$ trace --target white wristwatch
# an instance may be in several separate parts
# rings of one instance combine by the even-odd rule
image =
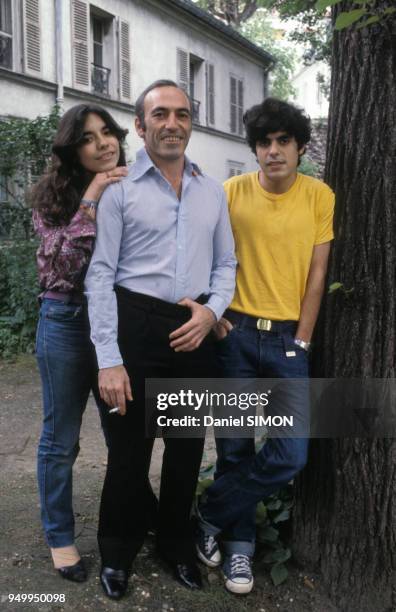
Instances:
[[[304,350],[308,352],[311,346],[311,343],[298,338],[295,338],[294,341],[295,344]]]

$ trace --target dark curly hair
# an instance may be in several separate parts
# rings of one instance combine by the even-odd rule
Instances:
[[[97,105],[79,104],[68,110],[61,118],[52,148],[51,162],[48,170],[34,187],[30,195],[31,205],[39,211],[45,223],[52,226],[67,225],[78,208],[83,194],[92,179],[93,175],[84,168],[79,161],[77,150],[84,142],[83,132],[86,119],[89,113],[94,113],[101,118],[111,133],[117,137],[120,145],[120,155],[117,166],[122,166],[126,164],[125,153],[122,145],[128,132],[120,127],[106,110]]]
[[[290,136],[295,138],[299,150],[309,142],[311,134],[311,122],[309,117],[303,113],[304,111],[293,105],[275,98],[267,98],[260,104],[253,106],[244,113],[243,120],[246,131],[246,135],[247,141],[253,153],[256,154],[256,147],[257,143],[264,140],[268,134],[280,131],[284,131]]]

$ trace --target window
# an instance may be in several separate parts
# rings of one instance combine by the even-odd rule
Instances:
[[[214,78],[214,65],[206,62],[201,58],[185,50],[177,48],[177,82],[180,87],[189,94],[192,102],[192,119],[194,123],[201,124],[206,121],[206,125],[214,125],[215,121],[215,106],[214,99],[215,93],[214,89],[215,85]]]
[[[203,96],[203,90],[204,86],[203,81],[203,71],[204,61],[200,58],[182,49],[177,49],[177,68],[178,76],[177,78],[178,84],[183,90],[187,92],[190,97],[192,105],[192,121],[199,124],[201,121],[201,103]]]
[[[104,34],[103,32],[104,28],[103,23],[100,19],[93,17],[92,21],[93,27],[93,61],[95,65],[102,66],[103,64],[103,40]]]
[[[0,0],[0,67],[36,76],[41,76],[41,21],[40,8],[42,3],[38,0]]]
[[[202,95],[201,88],[201,84],[203,60],[200,58],[191,54],[189,56],[189,94],[192,101],[192,119],[194,123],[200,123],[200,117],[201,95]]]
[[[92,53],[93,61],[91,65],[91,86],[93,92],[107,96],[109,96],[109,85],[111,70],[109,67],[104,65],[104,44],[105,36],[111,29],[111,21],[109,22],[94,15],[91,15],[92,46],[93,44]]]
[[[245,171],[245,164],[241,162],[229,160],[227,160],[227,178],[229,178],[243,174]]]
[[[230,129],[231,133],[243,136],[243,118],[244,96],[244,85],[242,80],[234,76],[230,75]]]
[[[71,6],[72,12],[73,72],[73,81],[76,88],[94,93],[102,96],[118,98],[129,103],[131,99],[131,64],[130,60],[129,23],[95,6],[91,5],[85,0],[72,0]],[[118,54],[114,53],[117,44]]]
[[[12,69],[12,23],[11,4],[11,0],[0,0],[0,67]]]

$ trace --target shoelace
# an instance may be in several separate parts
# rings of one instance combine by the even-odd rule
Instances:
[[[239,554],[233,554],[231,558],[231,573],[234,574],[245,573],[250,577],[251,573],[250,560],[247,555]]]
[[[215,540],[213,536],[211,535],[205,535],[204,538],[204,545],[206,554],[210,554],[211,553],[213,549],[215,544]]]

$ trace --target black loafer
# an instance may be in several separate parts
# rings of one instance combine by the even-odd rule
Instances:
[[[192,590],[203,589],[202,580],[199,568],[195,563],[181,563],[175,562],[171,564],[173,568],[174,576],[178,582],[187,588]]]
[[[102,567],[100,575],[100,581],[102,585],[104,591],[107,596],[112,599],[117,600],[122,598],[125,594],[127,589],[128,581],[128,575],[127,571],[123,570],[116,570],[112,568],[108,567]]]
[[[87,578],[87,573],[83,561],[80,559],[77,563],[71,566],[66,566],[57,568],[60,575],[64,578],[71,581],[76,582],[84,582]]]

